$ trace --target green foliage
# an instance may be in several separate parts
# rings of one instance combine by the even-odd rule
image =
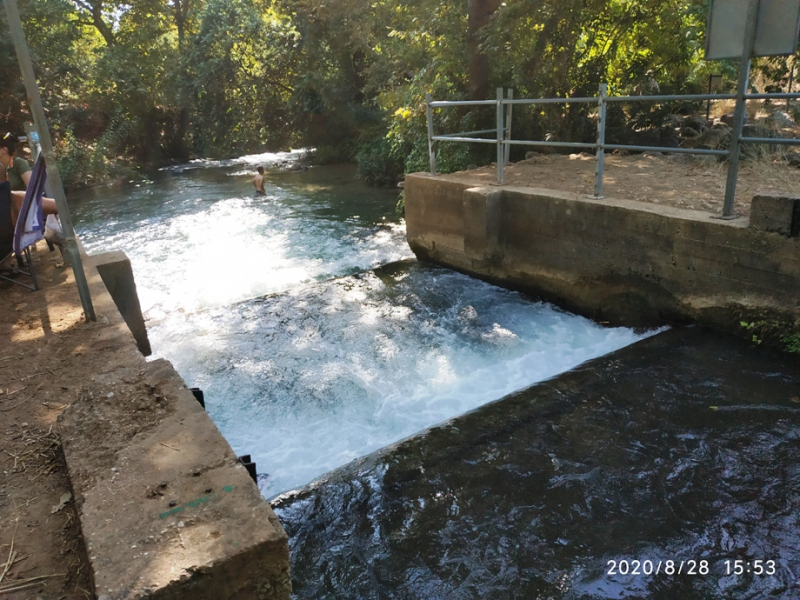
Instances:
[[[486,65],[484,86],[514,88],[516,98],[593,96],[604,81],[612,94],[692,93],[705,90],[709,73],[721,73],[734,82],[738,61],[702,61],[707,0],[532,0],[456,2],[433,0],[122,0],[20,0],[20,5],[48,115],[64,141],[64,147],[100,156],[93,167],[73,165],[74,181],[96,181],[106,160],[156,165],[197,155],[220,157],[237,153],[303,146],[317,148],[317,161],[358,160],[362,177],[377,185],[388,185],[404,172],[429,170],[424,94],[439,100],[468,100],[476,84],[473,59],[477,52]],[[549,134],[560,140],[589,141],[595,137],[595,108],[589,105],[514,107],[514,132],[517,139],[543,139]],[[646,129],[657,132],[668,115],[699,107],[644,103],[611,107],[609,119],[621,136]],[[24,94],[14,60],[0,61],[0,125],[18,132],[27,118]],[[496,160],[491,145],[436,142],[437,171],[446,172]],[[494,127],[492,108],[436,108],[433,128],[440,134]],[[788,58],[758,59],[754,73],[774,89],[788,85]],[[468,25],[478,6],[492,13],[487,25],[473,36]],[[0,52],[9,57],[14,53],[0,19]]]
[[[361,146],[357,153],[358,175],[371,186],[378,187],[394,187],[402,177],[404,170],[404,161],[402,156],[396,153],[387,138],[383,137]]]
[[[782,341],[785,346],[785,350],[790,353],[795,353],[800,354],[800,333],[796,333],[782,337]]]
[[[794,323],[764,315],[764,318],[758,318],[752,321],[740,321],[739,325],[745,330],[753,343],[760,345],[764,343],[769,346],[779,348],[786,352],[793,353],[800,353],[800,322]]]
[[[396,204],[395,208],[395,212],[401,217],[405,217],[405,198],[404,191],[401,191]]]
[[[110,182],[132,176],[134,171],[120,161],[116,160],[114,155],[111,151],[111,147],[115,145],[114,130],[112,129],[105,133],[95,145],[80,141],[69,129],[60,139],[60,143],[56,149],[58,158],[59,170],[64,186],[67,191]]]

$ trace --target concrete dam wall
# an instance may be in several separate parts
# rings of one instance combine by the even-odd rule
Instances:
[[[463,176],[415,174],[405,178],[406,215],[408,243],[418,258],[438,263],[504,286],[521,290],[602,322],[632,326],[669,322],[696,322],[743,335],[742,321],[769,320],[797,328],[800,323],[800,238],[797,231],[800,203],[796,198],[754,197],[750,219],[716,220],[708,213],[642,202],[606,198],[599,200],[546,189],[503,186],[476,186]]]

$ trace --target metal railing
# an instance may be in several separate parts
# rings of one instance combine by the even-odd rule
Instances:
[[[735,100],[739,97],[734,94],[656,95],[638,96],[607,96],[607,84],[601,84],[597,97],[513,99],[513,90],[509,89],[505,99],[502,88],[498,88],[496,100],[470,101],[433,101],[430,94],[426,94],[429,162],[431,174],[436,175],[435,142],[440,141],[496,144],[497,150],[497,184],[504,184],[504,169],[509,161],[511,145],[562,147],[595,150],[595,180],[594,193],[590,198],[601,199],[603,195],[604,155],[607,150],[619,150],[723,156],[729,158],[727,183],[722,218],[734,218],[733,205],[738,169],[739,148],[742,143],[758,143],[800,145],[800,139],[749,137],[742,136],[741,125],[731,136],[729,149],[712,149],[610,144],[605,143],[607,105],[614,102],[654,102],[720,100]],[[511,139],[513,105],[560,104],[588,103],[597,105],[597,137],[594,143],[576,142],[520,140]],[[451,134],[435,135],[433,129],[433,109],[455,106],[496,106],[496,128]],[[800,98],[800,93],[766,93],[762,94],[742,94],[743,100],[771,100]],[[494,138],[482,138],[473,136],[495,133]]]

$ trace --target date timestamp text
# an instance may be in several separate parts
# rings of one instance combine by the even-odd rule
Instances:
[[[708,560],[607,560],[606,575],[656,575],[660,574],[673,575],[709,575],[712,569]],[[759,576],[764,575],[768,576],[775,575],[777,569],[775,560],[728,560],[723,561],[725,574],[738,576],[748,574]]]

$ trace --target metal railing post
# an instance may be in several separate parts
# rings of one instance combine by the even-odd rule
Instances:
[[[511,139],[512,119],[512,113],[513,105],[509,103],[506,108],[506,125],[504,138],[506,141],[505,145],[504,162],[505,165],[509,164],[511,143],[509,143]],[[513,99],[513,89],[507,89],[507,99],[512,102]]]
[[[496,134],[497,154],[497,184],[503,184],[504,180],[504,167],[503,162],[504,158],[503,135],[503,88],[497,88],[497,99],[496,103],[497,109]]]
[[[745,96],[749,80],[751,56],[753,52],[758,12],[758,0],[749,0],[744,40],[744,46],[741,60],[736,102],[732,127],[725,195],[723,207],[722,218],[735,218],[733,207],[738,174],[738,167],[741,145],[740,140],[744,123],[746,103]]]
[[[39,136],[39,140],[46,166],[48,179],[52,184],[55,201],[65,240],[64,254],[71,266],[84,312],[84,316],[87,321],[96,321],[96,317],[68,206],[49,131],[47,121],[36,80],[28,47],[23,30],[16,0],[5,0],[5,4],[10,34],[14,45],[27,94],[29,105]]]
[[[431,94],[426,92],[426,104],[427,124],[428,144],[430,171],[431,175],[436,175],[436,165],[434,149],[433,130],[433,122],[431,100]]]
[[[607,91],[607,83],[601,83],[599,87],[598,98],[597,142],[595,165],[595,188],[593,198],[598,199],[602,198],[604,168],[605,136],[606,117],[607,105],[606,101]]]

